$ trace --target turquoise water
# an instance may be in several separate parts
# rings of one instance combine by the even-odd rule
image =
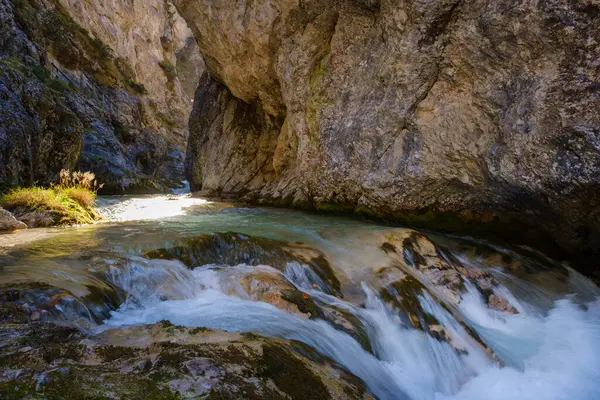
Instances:
[[[513,312],[494,309],[484,300],[481,284],[465,278],[458,292],[447,292],[436,276],[415,269],[406,253],[393,255],[383,250],[387,241],[408,235],[413,231],[347,218],[268,208],[245,208],[186,197],[146,196],[100,198],[99,207],[108,220],[97,225],[56,230],[34,230],[0,237],[0,286],[31,286],[32,301],[38,301],[49,319],[60,319],[92,333],[120,326],[152,323],[165,319],[179,325],[212,327],[233,331],[248,331],[302,341],[330,357],[364,380],[376,398],[390,399],[600,399],[600,292],[591,282],[569,268],[523,249],[506,249],[487,242],[428,234],[430,240],[439,245],[436,262],[460,264],[461,271],[484,271],[495,278],[493,287],[487,289],[507,300]],[[273,265],[185,265],[179,261],[145,259],[146,252],[184,243],[188,238],[235,231],[234,240],[271,239],[323,255],[339,282],[339,294],[308,265],[283,259],[284,269]],[[236,284],[236,279],[258,271],[284,280],[306,294],[325,310],[337,310],[352,316],[359,323],[344,330],[328,319],[309,319],[254,299]],[[388,290],[397,276],[411,276],[424,286],[415,288],[411,305],[436,323],[425,330],[412,325],[405,295]],[[358,329],[367,337],[368,347],[354,335]],[[240,251],[222,244],[218,252]],[[444,332],[445,340],[434,332]]]

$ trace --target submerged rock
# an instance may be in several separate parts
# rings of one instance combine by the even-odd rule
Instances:
[[[6,210],[0,207],[0,231],[13,231],[23,229],[27,229],[27,225],[23,222],[16,219],[13,214]]]
[[[322,290],[330,294],[340,294],[340,284],[324,254],[320,251],[299,243],[292,243],[259,237],[249,236],[237,233],[227,232],[190,238],[166,248],[148,252],[144,255],[151,259],[178,259],[191,268],[209,264],[234,266],[240,264],[255,265],[267,265],[284,272],[287,265],[294,262],[308,265],[322,283]]]

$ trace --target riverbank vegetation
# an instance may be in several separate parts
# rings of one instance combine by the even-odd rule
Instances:
[[[91,223],[102,218],[94,208],[97,191],[103,186],[96,181],[94,173],[84,172],[61,170],[59,183],[46,188],[37,186],[24,188],[17,188],[9,191],[0,198],[0,205],[14,214],[16,218],[24,222],[30,227],[55,226]]]

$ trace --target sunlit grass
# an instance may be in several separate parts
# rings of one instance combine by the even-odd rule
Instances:
[[[90,173],[71,172],[63,169],[60,176],[60,184],[47,188],[39,187],[17,188],[12,190],[0,197],[0,205],[13,213],[18,217],[37,213],[43,220],[49,220],[46,225],[62,225],[91,223],[101,217],[93,208],[96,198],[96,192],[99,186],[95,183],[95,176]]]

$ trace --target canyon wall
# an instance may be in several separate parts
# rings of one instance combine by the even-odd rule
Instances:
[[[194,33],[207,67],[198,89],[191,118],[186,169],[192,188],[208,195],[237,198],[262,203],[329,210],[343,210],[451,231],[467,227],[478,233],[492,232],[514,242],[544,244],[545,248],[584,259],[600,249],[600,3],[596,0],[481,1],[439,0],[259,0],[255,1],[173,0]]]
[[[52,183],[62,168],[89,170],[95,172],[107,193],[139,192],[161,192],[183,180],[183,162],[188,130],[187,123],[193,97],[192,93],[204,66],[191,32],[172,4],[163,0],[138,1],[20,0],[0,0],[0,183],[5,186]]]

